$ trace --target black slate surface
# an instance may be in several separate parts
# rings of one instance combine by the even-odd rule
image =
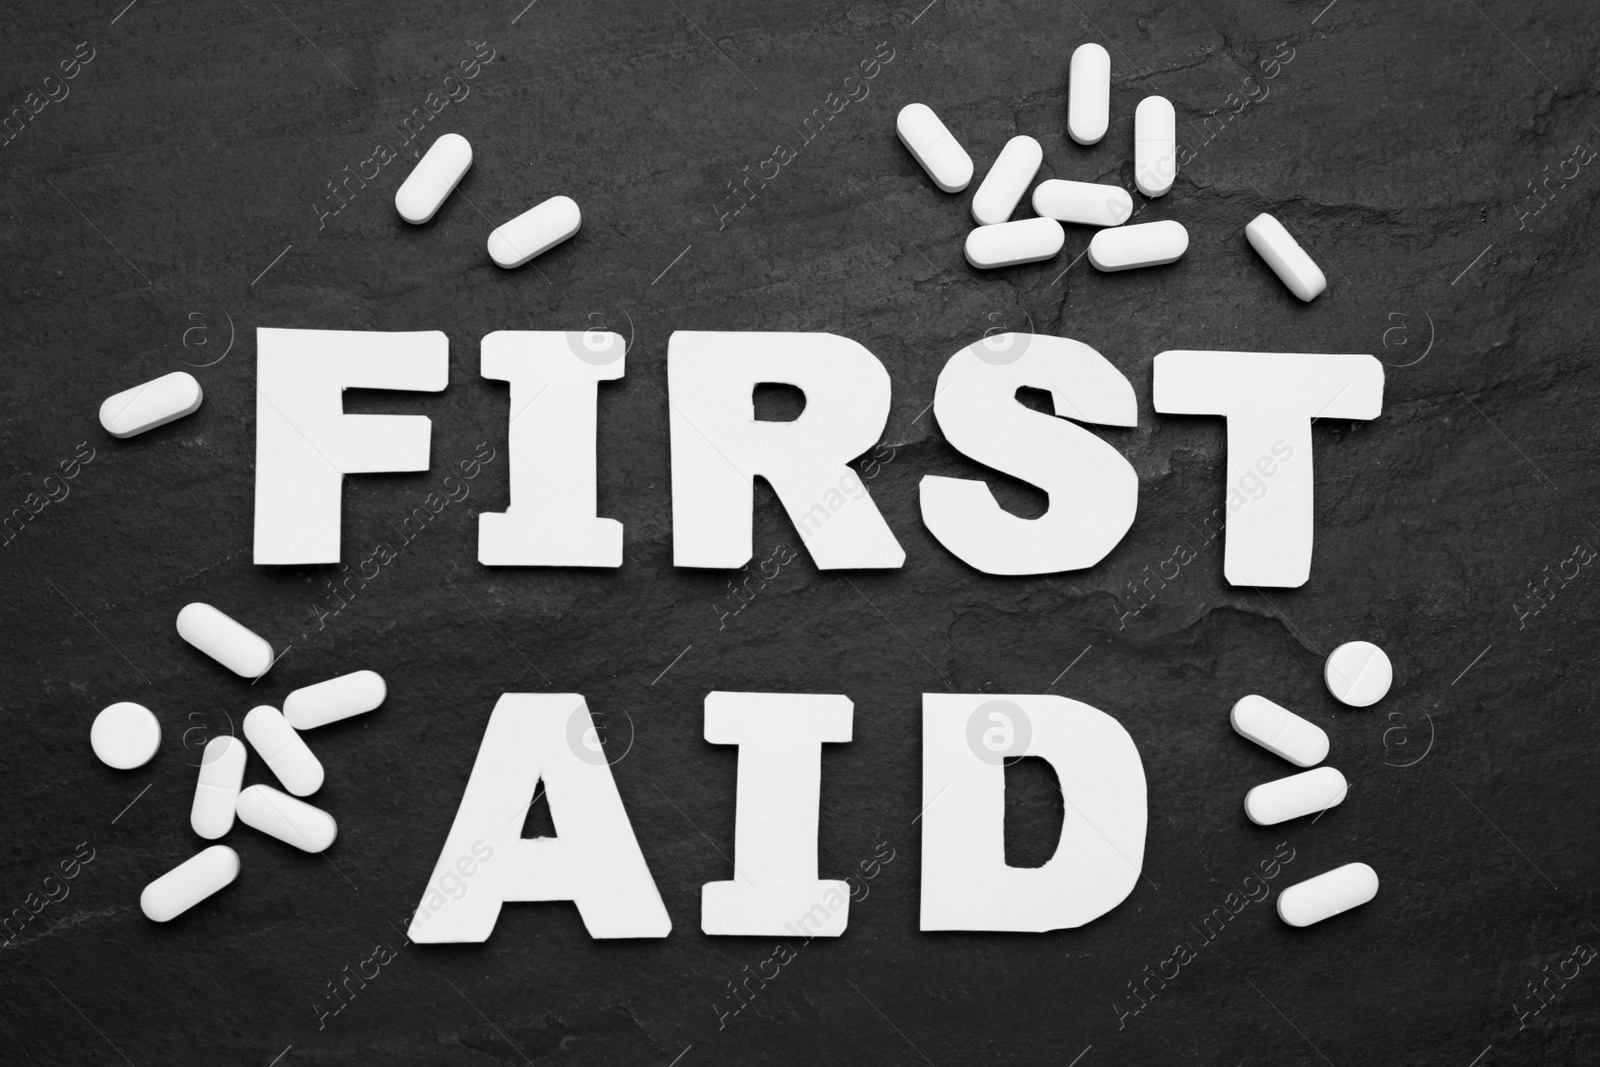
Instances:
[[[1600,978],[1574,961],[1597,944],[1593,698],[1596,530],[1594,448],[1595,13],[1552,3],[991,3],[476,2],[460,4],[8,4],[0,105],[38,109],[0,150],[3,507],[39,508],[3,546],[0,906],[32,913],[0,952],[6,1063],[774,1063],[1544,1064],[1593,1061]],[[828,330],[865,343],[891,371],[894,407],[867,484],[909,556],[901,572],[820,574],[802,553],[732,618],[727,575],[672,568],[664,353],[672,329]],[[1151,787],[1145,878],[1118,909],[1083,929],[1037,936],[918,933],[920,692],[1068,694],[1114,714],[1138,741]],[[983,475],[945,443],[927,406],[942,362],[997,320],[1090,343],[1135,381],[1140,425],[1104,433],[1141,474],[1138,520],[1121,546],[1093,570],[1038,579],[989,579],[949,556],[919,522],[915,485],[924,474]],[[407,946],[397,932],[420,897],[499,693],[580,691],[609,724],[617,784],[676,928],[664,942],[591,942],[571,905],[512,905],[483,946]],[[497,453],[471,488],[335,616],[322,568],[251,565],[254,330],[260,326],[448,332],[452,380],[441,396],[353,396],[351,411],[425,413],[435,421],[431,472],[351,478],[342,519],[351,564],[484,441]],[[1317,537],[1312,581],[1297,591],[1232,589],[1196,525],[1222,503],[1223,421],[1154,415],[1150,363],[1171,348],[1379,353],[1390,365],[1382,419],[1315,426]],[[773,940],[699,934],[699,886],[729,876],[736,755],[701,741],[703,698],[711,689],[838,692],[855,700],[855,741],[824,754],[822,876],[892,853],[838,941],[807,943],[737,1015],[727,987],[774,956]],[[487,569],[476,564],[476,511],[505,506],[507,389],[477,376],[477,340],[492,329],[582,329],[596,310],[632,332],[627,377],[600,390],[600,512],[626,523],[625,565],[615,573]],[[1076,227],[1057,261],[979,275],[962,261],[969,197],[936,192],[893,136],[895,111],[915,99],[934,105],[984,169],[1013,133],[1039,137],[1048,175],[1131,184],[1131,118],[1139,99],[1170,96],[1187,154],[1173,192],[1141,214],[1187,225],[1190,252],[1172,268],[1103,276],[1076,259],[1089,235]],[[186,822],[194,776],[184,730],[359,666],[384,673],[392,695],[379,712],[315,735],[341,837],[324,860],[239,828],[237,884],[166,927],[138,914],[140,888],[199,847]],[[1323,818],[1262,830],[1244,820],[1242,793],[1283,766],[1229,732],[1226,709],[1258,690],[1323,724],[1352,794]],[[1383,888],[1367,907],[1305,931],[1284,927],[1267,903],[1248,905],[1135,1015],[1131,990],[1274,850],[1293,855],[1272,889],[1352,859],[1373,864]],[[431,225],[406,227],[390,204],[413,153],[396,123],[455,92],[412,145],[454,129],[475,144],[475,167]],[[252,688],[181,643],[171,621],[189,600],[215,602],[289,652]],[[188,363],[207,391],[195,416],[125,443],[98,428],[102,397]],[[490,226],[557,192],[584,205],[581,234],[519,272],[498,271],[482,250]],[[92,715],[117,699],[146,702],[166,721],[167,750],[142,771],[109,771],[88,750]],[[1113,54],[1112,130],[1091,150],[1064,136],[1067,57],[1089,39]],[[1328,293],[1304,307],[1256,259],[1242,227],[1264,209],[1292,224],[1329,275]],[[1397,670],[1390,699],[1359,713],[1336,705],[1320,683],[1323,654],[1357,637],[1385,646]],[[874,56],[878,72],[737,216],[729,190]],[[1012,771],[1012,858],[1035,862],[1061,805],[1049,776],[1025,763]],[[756,504],[757,560],[800,541],[764,486]],[[396,156],[335,215],[325,184],[361,168],[383,144]],[[1130,589],[1182,546],[1197,554],[1138,614]],[[381,943],[394,957],[335,1015],[326,984],[365,969]],[[1043,495],[990,474],[1007,507],[1037,515]],[[480,56],[466,92],[446,74]]]

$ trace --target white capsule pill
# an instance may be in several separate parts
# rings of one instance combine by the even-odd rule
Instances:
[[[1170,190],[1177,172],[1174,107],[1165,97],[1148,96],[1136,108],[1134,128],[1135,138],[1135,179],[1138,189],[1146,196],[1154,197],[1163,195]]]
[[[242,677],[257,679],[269,669],[273,661],[272,646],[264,639],[212,606],[197,602],[186,605],[177,616],[177,631],[183,639]]]
[[[907,105],[898,113],[896,127],[899,138],[941,190],[950,194],[964,190],[970,182],[974,171],[972,159],[933,111],[925,104],[913,103]]]
[[[438,138],[415,166],[396,192],[395,205],[399,214],[406,222],[417,225],[429,222],[471,166],[473,155],[469,142],[459,134],[447,133]]]
[[[298,730],[312,729],[378,708],[386,696],[386,684],[381,676],[371,670],[361,670],[293,691],[284,699],[283,714],[290,726]]]
[[[1277,904],[1278,915],[1286,924],[1297,927],[1308,926],[1371,901],[1376,895],[1379,885],[1375,870],[1364,862],[1347,864],[1288,887],[1281,892]]]
[[[1180,258],[1188,247],[1188,233],[1181,223],[1170,220],[1100,230],[1092,237],[1087,253],[1090,264],[1102,271],[1115,271],[1168,264]]]
[[[1059,253],[1064,243],[1065,235],[1060,223],[1051,218],[1034,218],[979,227],[970,232],[965,244],[965,258],[974,268],[989,269],[1049,259]]]
[[[516,268],[573,236],[581,226],[581,212],[576,202],[567,196],[554,196],[496,228],[488,238],[487,249],[494,262],[504,269]]]
[[[1247,240],[1285,285],[1302,301],[1310,301],[1326,289],[1326,279],[1323,272],[1279,221],[1268,213],[1261,213],[1246,226]]]
[[[1036,139],[1026,135],[1020,135],[1009,139],[976,192],[972,204],[972,216],[981,225],[993,225],[1008,221],[1042,163],[1042,147]]]
[[[1320,767],[1315,769],[1256,786],[1247,793],[1244,803],[1246,815],[1258,825],[1272,825],[1326,810],[1341,803],[1347,793],[1348,786],[1343,774],[1333,767]]]
[[[236,806],[238,818],[247,825],[302,850],[314,853],[323,851],[334,842],[337,832],[335,819],[322,810],[268,786],[258,784],[241,791]]]
[[[99,410],[99,422],[107,432],[118,438],[129,438],[193,413],[202,404],[203,392],[199,382],[189,373],[178,370],[115,394],[104,400]]]
[[[1356,641],[1343,644],[1334,649],[1326,661],[1324,675],[1327,688],[1335,698],[1352,707],[1367,707],[1379,701],[1387,694],[1393,679],[1392,663],[1380,647],[1365,641]]]
[[[191,827],[197,835],[210,840],[221,838],[231,830],[234,822],[236,801],[240,792],[246,765],[246,745],[238,738],[224,735],[212,738],[204,748],[196,790],[191,808]]]
[[[233,882],[239,873],[240,863],[237,853],[227,845],[212,845],[147,885],[141,894],[140,906],[146,917],[157,922],[167,922]]]
[[[324,780],[324,771],[320,762],[278,709],[268,706],[257,706],[246,715],[243,725],[245,735],[258,754],[288,791],[297,796],[310,795],[320,788]]]
[[[161,731],[159,723],[153,713],[143,706],[133,702],[118,702],[104,708],[96,717],[91,727],[91,746],[98,759],[112,768],[125,770],[138,768],[149,762],[159,748]]]
[[[1311,767],[1325,758],[1329,750],[1329,737],[1320,727],[1259,695],[1248,695],[1236,702],[1231,713],[1231,723],[1237,733],[1300,767]]]
[[[1132,215],[1133,207],[1130,194],[1122,187],[1059,179],[1047,179],[1035,188],[1031,203],[1036,214],[1068,223],[1106,227],[1120,226]]]
[[[1109,54],[1102,45],[1087,42],[1075,50],[1070,61],[1068,129],[1073,140],[1082,145],[1090,145],[1100,142],[1108,129],[1111,61]]]

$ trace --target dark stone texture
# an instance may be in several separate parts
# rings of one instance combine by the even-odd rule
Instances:
[[[7,511],[86,441],[96,457],[1,552],[3,908],[19,906],[85,841],[95,857],[2,953],[6,1063],[269,1063],[477,1063],[670,1064],[751,1063],[1068,1064],[1144,1063],[1533,1064],[1594,1061],[1599,978],[1586,968],[1521,1029],[1512,1004],[1596,930],[1594,579],[1587,566],[1534,616],[1515,608],[1595,530],[1594,164],[1534,197],[1530,187],[1596,141],[1595,12],[1579,4],[1307,2],[808,4],[521,2],[177,5],[12,5],[1,50],[8,109],[88,40],[95,56],[0,154],[4,361],[0,432]],[[821,575],[803,554],[719,630],[729,575],[672,568],[665,361],[668,333],[682,329],[830,330],[864,343],[888,366],[896,391],[872,493],[909,555],[903,572]],[[1039,936],[919,934],[920,692],[1060,692],[1113,713],[1138,741],[1150,783],[1146,876],[1122,906],[1085,928]],[[1096,346],[1136,383],[1139,428],[1104,432],[1141,473],[1138,519],[1125,541],[1093,570],[1035,580],[987,578],[951,558],[920,524],[915,487],[923,474],[983,475],[944,443],[928,405],[940,366],[996,312]],[[615,777],[676,928],[660,943],[593,943],[570,905],[513,905],[483,946],[404,946],[396,932],[422,892],[499,693],[577,691],[634,742]],[[498,450],[463,505],[451,505],[324,629],[312,613],[334,568],[259,569],[250,563],[255,327],[447,331],[452,382],[441,396],[353,396],[351,410],[425,413],[434,420],[434,468],[426,474],[352,477],[343,514],[346,562],[356,562],[483,440]],[[770,940],[709,938],[698,932],[699,886],[729,874],[736,755],[701,741],[701,701],[710,689],[839,692],[856,702],[855,742],[825,752],[821,874],[837,878],[888,842],[895,852],[835,943],[812,943],[720,1031],[726,984],[773,954]],[[1379,353],[1392,363],[1381,420],[1316,425],[1317,547],[1311,583],[1295,592],[1229,588],[1197,525],[1223,502],[1223,421],[1154,415],[1149,367],[1173,347]],[[626,565],[614,573],[487,569],[476,564],[476,511],[505,506],[507,389],[478,376],[477,339],[495,328],[582,329],[595,308],[632,325],[628,375],[600,397],[600,512],[626,523]],[[1140,216],[1182,220],[1193,243],[1176,266],[1109,276],[1073,262],[1089,235],[1075,228],[1059,260],[980,276],[961,259],[970,198],[936,192],[893,136],[896,109],[916,99],[935,107],[984,168],[1014,132],[1040,138],[1049,175],[1131,183],[1131,118],[1147,93],[1170,96],[1191,155],[1171,193]],[[177,741],[191,706],[242,713],[312,681],[363,666],[385,674],[392,696],[378,713],[315,734],[341,836],[324,861],[238,828],[236,885],[166,927],[138,914],[140,888],[199,847],[186,822],[194,776]],[[1380,871],[1381,895],[1364,909],[1301,932],[1252,903],[1123,1029],[1113,1006],[1284,840],[1295,854],[1272,888],[1358,858]],[[1285,768],[1229,732],[1228,706],[1258,690],[1324,724],[1351,798],[1323,818],[1268,831],[1246,823],[1242,793]],[[431,225],[408,228],[389,205],[412,155],[395,127],[476,43],[495,56],[415,143],[452,128],[475,144],[475,167]],[[197,415],[127,443],[103,435],[94,416],[104,395],[224,350]],[[193,599],[216,603],[291,652],[253,689],[183,645],[171,620]],[[497,270],[482,249],[490,226],[557,192],[575,196],[587,216],[579,237],[515,273]],[[725,183],[766,159],[884,41],[894,58],[737,217]],[[122,698],[146,702],[166,718],[170,751],[136,773],[103,768],[86,745],[93,714]],[[1064,137],[1066,58],[1091,38],[1112,47],[1111,133],[1091,150]],[[1242,229],[1262,209],[1290,222],[1328,273],[1330,291],[1304,307],[1256,259]],[[1355,637],[1382,643],[1397,668],[1393,696],[1369,712],[1337,707],[1319,679],[1324,653]],[[321,1030],[313,1001],[382,941],[397,957]],[[400,155],[319,230],[323,186],[383,143]],[[1137,616],[1129,587],[1183,543],[1198,554]],[[763,486],[756,516],[757,559],[800,540]],[[1040,832],[1054,808],[1033,774],[1016,813]],[[1036,514],[1038,492],[994,478],[1007,506]]]

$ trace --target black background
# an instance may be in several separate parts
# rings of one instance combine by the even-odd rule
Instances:
[[[7,4],[1,105],[18,106],[83,40],[95,56],[1,153],[4,510],[20,506],[85,441],[95,458],[3,548],[0,907],[20,907],[83,841],[95,856],[0,954],[6,1062],[129,1063],[822,1063],[1573,1063],[1593,1059],[1600,976],[1586,968],[1537,1014],[1527,984],[1600,935],[1595,925],[1594,576],[1554,581],[1537,615],[1527,586],[1600,541],[1594,514],[1594,173],[1574,148],[1597,143],[1594,12],[1578,4],[1308,2],[739,4],[723,2],[227,3]],[[828,330],[862,342],[889,367],[895,395],[871,492],[908,554],[901,572],[819,573],[804,554],[728,619],[728,575],[672,568],[665,351],[671,330]],[[1150,785],[1146,876],[1121,907],[1083,929],[1036,936],[918,933],[921,692],[1068,694],[1114,714],[1138,741]],[[1093,570],[1035,579],[985,578],[948,555],[919,522],[916,483],[925,474],[985,475],[944,443],[928,406],[943,361],[999,320],[1090,343],[1135,382],[1139,427],[1103,432],[1140,472],[1139,516],[1125,541]],[[396,931],[422,896],[495,699],[505,691],[581,691],[628,749],[614,776],[675,926],[662,942],[592,942],[569,904],[509,906],[485,945],[405,946]],[[254,329],[445,330],[451,383],[441,395],[352,394],[349,411],[424,413],[433,420],[432,471],[351,479],[342,511],[346,563],[354,563],[482,441],[499,455],[393,564],[319,630],[331,569],[252,566]],[[895,851],[837,941],[815,941],[723,1029],[727,984],[772,954],[771,939],[709,938],[698,932],[699,886],[729,875],[736,754],[701,741],[703,699],[711,689],[841,692],[855,701],[855,741],[824,754],[820,874],[839,878],[886,843]],[[1223,502],[1223,420],[1155,416],[1149,402],[1153,356],[1174,348],[1378,353],[1390,364],[1380,420],[1315,425],[1316,547],[1311,582],[1294,591],[1230,588],[1195,525]],[[596,309],[633,336],[625,378],[600,390],[599,511],[626,524],[625,565],[613,572],[489,569],[476,564],[476,512],[506,504],[506,386],[478,377],[478,338],[494,329],[583,329]],[[1010,135],[1035,135],[1050,175],[1131,185],[1131,119],[1139,99],[1171,97],[1189,156],[1172,192],[1136,220],[1180,219],[1192,244],[1176,266],[1102,276],[1076,259],[1090,234],[1074,226],[1057,261],[980,274],[962,260],[971,196],[939,194],[894,137],[894,113],[916,99],[934,106],[984,170]],[[316,680],[367,666],[389,679],[383,708],[310,738],[329,775],[317,798],[342,829],[324,860],[238,827],[227,839],[244,863],[235,885],[166,926],[139,915],[140,888],[199,848],[186,822],[195,774],[177,740],[189,710],[210,704],[233,716]],[[1295,855],[1272,889],[1359,858],[1383,879],[1371,905],[1303,931],[1252,904],[1137,1016],[1127,989],[1285,840]],[[1242,794],[1284,767],[1228,730],[1227,708],[1261,691],[1324,725],[1351,797],[1321,818],[1263,830],[1244,820]],[[475,145],[474,168],[430,225],[407,227],[391,203],[413,153],[395,127],[481,41],[494,57],[411,147],[454,129]],[[253,688],[179,641],[172,619],[191,600],[213,602],[288,652]],[[195,416],[126,442],[98,428],[101,398],[188,363],[207,393]],[[482,247],[491,226],[558,192],[583,205],[578,237],[513,273],[494,268]],[[894,58],[737,217],[725,183],[766,158],[880,46]],[[134,773],[104,768],[86,744],[94,713],[117,699],[149,704],[167,724],[168,751]],[[1113,54],[1112,129],[1089,150],[1065,138],[1066,62],[1089,39]],[[1303,306],[1258,261],[1242,232],[1260,210],[1289,222],[1329,276],[1327,294]],[[1335,705],[1320,682],[1324,654],[1356,638],[1379,642],[1396,666],[1391,697],[1366,712]],[[1013,857],[1037,861],[1061,801],[1027,763],[1012,772]],[[381,143],[401,156],[319,229],[317,198]],[[314,1001],[382,941],[397,957],[321,1029]],[[801,542],[764,485],[757,499],[756,559]],[[1127,584],[1158,569],[1184,543],[1198,554],[1140,613]],[[1043,495],[987,473],[1007,507],[1037,515]]]

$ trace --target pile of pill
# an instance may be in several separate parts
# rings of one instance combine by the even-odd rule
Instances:
[[[267,705],[256,706],[243,718],[244,739],[229,735],[213,737],[204,748],[190,814],[191,829],[208,842],[223,838],[237,821],[311,854],[321,852],[333,844],[338,828],[332,816],[300,798],[316,792],[324,782],[323,766],[300,733],[376,709],[387,696],[385,680],[373,671],[361,670],[290,692],[280,709]],[[233,882],[241,869],[237,852],[224,845],[212,845],[148,884],[141,894],[141,909],[152,921],[167,922]],[[272,665],[270,644],[210,604],[188,604],[179,614],[176,627],[184,640],[243,677],[258,678]],[[152,711],[136,703],[118,702],[100,711],[90,730],[91,745],[97,757],[112,768],[128,770],[143,766],[153,758],[160,744],[161,726]],[[288,793],[266,785],[243,786],[247,757],[246,740]]]
[[[1334,767],[1316,767],[1330,752],[1329,736],[1317,725],[1264,697],[1251,694],[1235,703],[1229,719],[1235,732],[1298,767],[1312,769],[1253,787],[1244,797],[1246,817],[1258,825],[1272,825],[1328,810],[1342,802],[1349,790],[1345,777]],[[1307,926],[1371,901],[1378,891],[1378,875],[1368,864],[1356,862],[1338,867],[1286,888],[1279,896],[1278,913],[1286,924],[1298,927]],[[1386,694],[1392,679],[1392,667],[1382,650],[1367,642],[1351,642],[1337,647],[1327,660],[1324,674],[1331,693],[1342,702],[1355,707],[1369,706]]]
[[[1033,190],[1032,207],[1036,217],[1014,221],[1010,218],[1043,164],[1043,148],[1035,138],[1023,134],[1008,140],[973,196],[972,213],[977,225],[965,241],[965,257],[975,269],[992,269],[1052,259],[1066,243],[1062,223],[1100,227],[1085,251],[1091,265],[1103,273],[1175,263],[1188,249],[1189,235],[1183,224],[1170,220],[1124,226],[1134,212],[1130,193],[1118,186],[1060,179],[1046,179]],[[911,103],[899,112],[896,125],[899,138],[942,192],[965,191],[975,173],[972,159],[937,114],[924,103]],[[1163,196],[1171,189],[1178,169],[1175,110],[1169,100],[1151,95],[1140,102],[1134,116],[1134,174],[1136,188],[1149,199]],[[1081,146],[1101,142],[1109,127],[1111,60],[1100,44],[1084,43],[1071,56],[1068,93],[1068,134]],[[1300,300],[1310,301],[1327,287],[1321,271],[1279,221],[1262,213],[1245,228],[1249,243]]]
[[[1066,241],[1062,223],[1103,227],[1092,239],[1087,254],[1092,265],[1103,272],[1173,263],[1187,250],[1188,234],[1181,224],[1171,221],[1123,226],[1134,212],[1130,193],[1118,186],[1060,179],[1043,180],[1034,190],[1031,204],[1037,217],[1013,221],[1011,217],[1043,164],[1043,148],[1035,138],[1023,134],[1009,139],[973,196],[972,213],[977,226],[967,237],[964,253],[973,268],[990,269],[1046,260],[1058,255]],[[901,109],[897,119],[897,135],[940,189],[950,194],[965,190],[975,171],[970,156],[929,106],[915,102]],[[1110,56],[1102,46],[1082,44],[1073,54],[1070,71],[1068,131],[1077,144],[1092,145],[1103,139],[1109,124]],[[1170,102],[1153,96],[1140,104],[1135,117],[1135,166],[1137,186],[1144,195],[1155,198],[1168,192],[1176,172],[1174,113]]]
[[[507,270],[519,267],[575,234],[581,225],[581,211],[571,197],[557,196],[544,201],[494,229],[487,239],[487,251],[495,264]],[[448,133],[439,137],[419,161],[396,192],[395,205],[398,213],[408,224],[421,225],[431,220],[471,166],[473,155],[469,142],[459,134]]]

